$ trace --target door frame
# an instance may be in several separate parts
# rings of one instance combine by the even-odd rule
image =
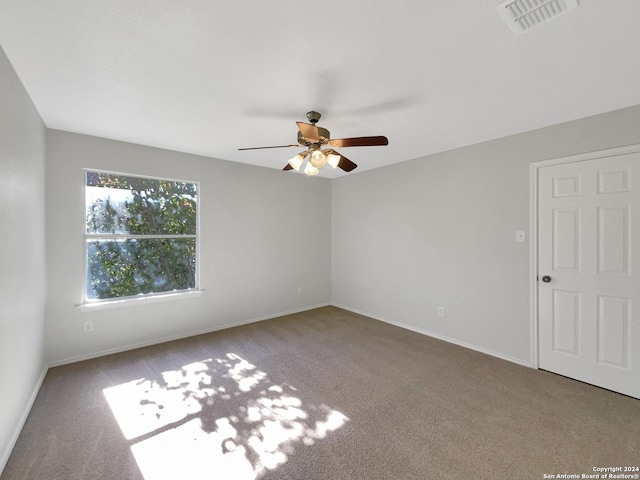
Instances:
[[[626,146],[567,156],[534,162],[529,164],[530,176],[530,261],[530,366],[535,369],[539,369],[539,320],[538,303],[539,299],[538,290],[539,284],[538,279],[539,275],[538,266],[538,181],[540,169],[546,167],[584,161],[631,154],[640,152],[640,143]]]

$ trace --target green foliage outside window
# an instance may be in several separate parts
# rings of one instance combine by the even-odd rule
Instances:
[[[128,176],[101,172],[87,172],[86,183],[86,214],[87,300],[93,300],[135,296],[145,294],[178,291],[196,288],[196,234],[197,184],[193,183]]]

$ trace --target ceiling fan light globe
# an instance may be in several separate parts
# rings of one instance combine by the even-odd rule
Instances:
[[[289,165],[294,169],[297,171],[299,170],[305,158],[298,154],[289,160],[288,161]]]
[[[331,153],[326,156],[327,160],[327,165],[328,163],[331,167],[335,168],[337,167],[341,157],[339,154],[335,154]]]
[[[309,162],[312,166],[318,169],[324,167],[327,163],[327,158],[321,150],[316,150],[312,152]]]
[[[312,163],[308,162],[306,167],[304,171],[305,174],[310,175],[316,175],[319,173],[319,169],[312,165]]]

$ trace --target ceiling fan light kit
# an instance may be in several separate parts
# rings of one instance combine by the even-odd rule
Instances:
[[[319,169],[325,166],[327,162],[327,159],[325,154],[319,149],[312,151],[309,161],[310,164]]]
[[[304,161],[304,159],[306,155],[300,154],[298,154],[292,158],[288,161],[289,165],[295,170],[299,170]]]
[[[328,164],[335,169],[338,165],[340,160],[340,155],[338,154],[332,153],[328,153],[326,157],[327,157],[327,164]]]
[[[315,125],[320,120],[321,114],[315,111],[309,111],[306,116],[311,123],[297,122],[298,130],[298,144],[307,147],[308,150],[300,153],[291,158],[283,169],[284,171],[293,170],[299,171],[304,163],[307,155],[309,158],[303,171],[307,175],[313,176],[318,174],[320,169],[328,164],[333,168],[340,168],[347,173],[357,168],[356,164],[335,150],[328,148],[322,149],[323,144],[333,147],[376,146],[388,145],[388,139],[383,136],[357,137],[338,139],[331,139],[329,130]],[[248,150],[295,147],[299,145],[281,145],[276,146],[240,148],[239,150]]]
[[[304,173],[310,176],[316,175],[319,173],[319,169],[315,167],[310,163],[307,163],[307,165],[304,170]]]

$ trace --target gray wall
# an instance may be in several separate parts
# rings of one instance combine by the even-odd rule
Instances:
[[[331,193],[330,181],[268,169],[53,130],[49,130],[47,137],[47,210],[46,215],[47,241],[47,356],[49,361],[58,363],[168,338],[176,337],[330,303]],[[200,280],[204,293],[199,297],[87,312],[77,308],[82,295],[84,214],[83,203],[83,171],[84,167],[104,170],[200,182]],[[94,332],[83,334],[83,322],[93,320]],[[303,287],[303,295],[298,295],[298,286]]]
[[[44,226],[45,218],[45,126],[1,48],[0,48],[0,386],[0,473],[3,468],[44,372],[43,343],[45,300],[45,230]]]
[[[334,180],[332,184],[332,301],[337,305],[422,332],[437,336],[524,364],[530,364],[529,269],[529,243],[515,243],[515,230],[526,230],[529,238],[529,163],[541,160],[632,144],[640,143],[640,107],[629,108],[419,159]],[[437,318],[437,306],[446,307],[447,318]],[[422,134],[428,142],[429,131]]]

